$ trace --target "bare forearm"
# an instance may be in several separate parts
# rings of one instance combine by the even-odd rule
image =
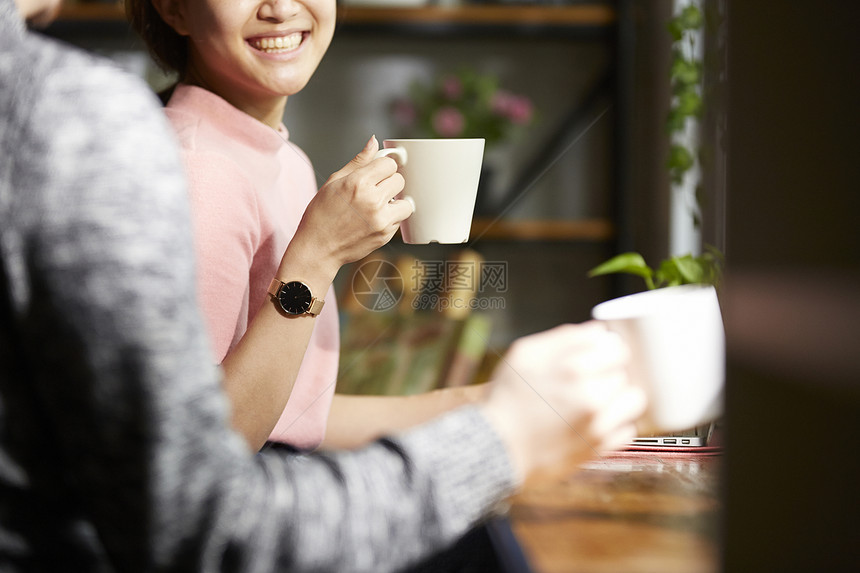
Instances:
[[[279,310],[274,302],[267,302],[261,308],[238,344],[225,358],[222,364],[224,371],[224,387],[232,406],[232,424],[246,439],[253,450],[259,449],[265,442],[281,415],[290,396],[314,326],[315,319],[312,315],[287,316]],[[276,277],[283,281],[300,280],[308,285],[314,295],[322,297],[327,291],[337,269],[337,264],[327,264],[308,255],[307,249],[291,245],[285,254]],[[328,312],[336,311],[331,306]]]
[[[350,449],[363,446],[380,437],[407,429],[430,420],[446,412],[466,404],[478,402],[486,395],[488,384],[442,389],[427,393],[409,396],[368,396],[334,395],[325,438],[321,447],[325,449]]]

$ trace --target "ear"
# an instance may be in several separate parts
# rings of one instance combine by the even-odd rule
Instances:
[[[186,5],[184,0],[151,0],[153,6],[164,21],[180,35],[185,36],[189,35],[186,17]]]

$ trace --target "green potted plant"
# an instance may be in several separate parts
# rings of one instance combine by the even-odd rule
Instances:
[[[718,286],[720,281],[723,263],[723,255],[718,249],[708,246],[704,254],[696,256],[689,254],[681,256],[673,256],[662,261],[659,266],[651,268],[640,253],[630,252],[620,254],[599,265],[588,272],[588,277],[593,277],[617,273],[626,273],[641,277],[649,291],[659,288],[693,284]]]

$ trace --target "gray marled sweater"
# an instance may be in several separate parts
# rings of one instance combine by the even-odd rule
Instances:
[[[482,416],[474,409],[459,410],[434,423],[353,453],[319,455],[253,454],[228,426],[228,408],[196,305],[188,206],[177,153],[160,109],[145,86],[102,61],[26,32],[11,0],[0,0],[0,571],[391,571],[451,541],[511,490],[513,477],[503,447]]]

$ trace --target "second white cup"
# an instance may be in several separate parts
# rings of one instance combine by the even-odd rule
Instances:
[[[647,291],[607,301],[594,307],[592,317],[606,322],[609,329],[617,332],[626,340],[631,352],[629,374],[633,383],[641,385],[648,398],[646,415],[639,425],[640,434],[686,430],[714,420],[721,414],[725,371],[725,338],[721,312],[715,288],[709,286],[686,285]]]
[[[469,239],[483,157],[485,139],[386,139],[377,156],[391,156],[398,164],[398,170],[405,178],[405,186],[402,196],[412,198],[416,211],[400,225],[404,243],[411,244],[445,243],[450,244],[465,243]]]

